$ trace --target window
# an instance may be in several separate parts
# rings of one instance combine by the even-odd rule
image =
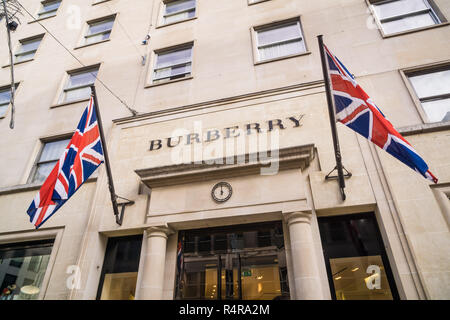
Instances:
[[[380,233],[373,213],[365,213],[340,216],[318,218],[320,232],[332,297],[338,300],[389,300],[398,299],[398,295]]]
[[[53,244],[53,240],[47,240],[43,241],[38,241],[16,244],[8,244],[0,246],[0,300],[31,300],[38,299],[44,277],[49,261]]]
[[[155,68],[153,74],[153,83],[158,83],[178,79],[187,77],[191,75],[192,69],[192,44],[188,45],[190,46],[176,48],[169,51],[162,51],[156,52],[156,59]]]
[[[77,71],[69,72],[69,78],[61,96],[60,101],[62,103],[77,101],[89,98],[91,93],[90,85],[94,84],[98,71],[98,67],[94,67],[96,68],[86,69],[82,71]]]
[[[250,5],[262,2],[268,1],[270,0],[248,0],[248,4]]]
[[[8,109],[11,99],[11,88],[10,86],[7,86],[0,88],[0,118],[4,117]],[[16,89],[18,85],[16,83]]]
[[[184,20],[195,17],[196,4],[196,0],[178,0],[176,1],[168,1],[164,2],[163,24],[168,24]]]
[[[20,46],[14,56],[14,63],[30,60],[33,58],[36,52],[43,37],[43,35],[30,39],[20,40]]]
[[[409,74],[408,77],[420,101],[422,107],[427,117],[429,122],[450,121],[450,65],[443,68],[418,72]]]
[[[84,44],[90,44],[106,40],[110,38],[111,31],[114,23],[115,17],[109,17],[98,21],[92,22],[88,22],[88,28],[87,33],[84,37]]]
[[[104,300],[134,300],[136,287],[142,241],[142,235],[134,236],[112,238],[108,239],[104,262],[97,294],[97,299]]]
[[[306,52],[306,48],[301,29],[300,21],[298,20],[288,22],[255,28],[256,36],[256,42],[258,57],[258,61],[269,60]]]
[[[43,5],[38,13],[38,19],[40,19],[48,17],[55,16],[58,9],[61,3],[61,1],[60,0],[58,1],[45,1],[41,3]]]
[[[63,153],[69,142],[71,138],[43,143],[44,145],[33,172],[31,182],[39,183],[45,181],[45,180]]]
[[[428,26],[441,23],[440,19],[428,0],[396,0],[383,1],[372,5],[376,16],[380,23],[383,31],[386,35]]]

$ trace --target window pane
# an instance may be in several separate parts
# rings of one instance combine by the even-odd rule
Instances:
[[[89,85],[94,83],[95,82],[95,78],[97,74],[98,70],[91,70],[82,73],[74,74],[70,75],[69,82],[67,89],[68,88],[85,85]]]
[[[35,52],[31,52],[26,54],[20,55],[16,55],[14,58],[14,62],[19,62],[29,60],[33,58],[35,54]]]
[[[377,255],[375,256],[354,257],[330,259],[330,264],[337,300],[392,300],[393,298],[390,288],[381,256]]]
[[[450,121],[450,99],[440,99],[442,100],[438,100],[426,102],[422,102],[422,106],[427,115],[430,122],[449,121]]]
[[[257,31],[258,42],[258,46],[266,45],[274,42],[278,42],[287,40],[300,37],[301,35],[300,29],[297,23],[293,24],[287,25],[271,29],[265,30]]]
[[[134,299],[136,286],[142,240],[142,235],[128,237],[110,238],[107,245],[101,279],[97,298],[104,300],[130,300]]]
[[[194,17],[195,15],[195,10],[191,10],[191,11],[184,12],[177,14],[168,16],[164,18],[164,23],[166,23],[166,24],[175,22],[188,19]]]
[[[426,9],[428,8],[423,0],[401,0],[397,1],[394,1],[383,4],[375,5],[374,6],[375,11],[379,19],[382,19],[399,15],[405,14],[416,11]]]
[[[430,13],[423,13],[425,14],[416,15],[407,17],[392,21],[388,22],[382,23],[383,31],[387,34],[409,30],[427,26],[434,25],[435,22]]]
[[[3,117],[6,113],[8,109],[9,104],[0,104],[0,117]]]
[[[85,43],[88,44],[97,42],[109,39],[110,35],[110,32],[106,32],[94,36],[88,37],[86,39]]]
[[[66,139],[57,141],[51,142],[49,142],[45,144],[41,155],[39,161],[40,162],[42,162],[52,160],[58,160],[62,154],[64,149],[66,148],[70,140],[71,139]]]
[[[48,244],[36,245],[25,245],[13,245],[8,248],[7,245],[0,247],[0,277],[1,281],[0,292],[0,300],[24,300],[37,299],[41,289],[42,283],[49,261],[52,247]]]
[[[191,60],[191,52],[192,48],[186,48],[188,49],[184,49],[168,53],[164,53],[158,54],[156,67],[157,69],[166,67],[178,64],[190,62]]]
[[[61,1],[54,1],[56,2],[51,2],[43,4],[42,12],[52,11],[53,10],[58,9],[58,8],[60,5]]]
[[[108,21],[104,21],[93,24],[90,24],[88,32],[88,35],[97,33],[111,30],[114,22],[114,20],[110,20]]]
[[[264,60],[276,58],[298,53],[306,51],[303,41],[297,41],[281,44],[277,44],[272,46],[261,48],[259,50],[260,56],[260,60]]]
[[[439,95],[450,93],[450,70],[446,70],[442,71],[436,72],[415,76],[409,78],[419,98],[421,98]]]
[[[29,40],[31,41],[22,42],[20,47],[17,53],[20,53],[30,51],[37,50],[38,47],[42,39],[40,37],[39,39]]]
[[[195,0],[182,0],[180,1],[176,1],[170,2],[166,4],[166,14],[169,14],[184,10],[190,9],[191,8],[195,8]]]
[[[32,182],[38,182],[36,183],[43,182],[44,182],[54,167],[56,163],[56,161],[52,162],[37,165],[37,167],[36,171],[32,180]]]
[[[0,90],[0,104],[8,103],[9,104],[11,96],[11,94],[10,89],[4,89]]]
[[[64,97],[64,101],[67,102],[81,100],[89,98],[91,94],[91,90],[89,86],[88,87],[84,87],[68,91],[65,92]]]

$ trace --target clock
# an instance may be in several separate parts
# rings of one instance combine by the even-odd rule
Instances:
[[[212,188],[211,195],[214,201],[219,202],[217,203],[222,203],[230,199],[230,198],[232,194],[232,188],[230,184],[226,182],[219,182]]]

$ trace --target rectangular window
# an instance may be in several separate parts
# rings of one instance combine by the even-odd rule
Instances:
[[[255,28],[256,38],[256,43],[258,55],[258,61],[269,60],[301,53],[306,52],[306,48],[299,20],[297,20],[274,25]]]
[[[153,74],[153,83],[163,82],[183,78],[190,76],[192,71],[192,43],[187,47],[182,47],[168,51],[161,51],[156,53],[156,59],[155,68]]]
[[[0,300],[33,300],[38,299],[42,286],[43,279],[49,262],[53,244],[53,240],[46,240],[44,241],[38,241],[16,244],[6,244],[0,246]]]
[[[420,101],[430,123],[431,122],[450,121],[450,66],[446,66],[446,67],[430,71],[430,70],[409,74],[408,77]]]
[[[387,1],[383,1],[372,5],[376,16],[380,23],[385,34],[391,34],[428,26],[441,23],[441,22],[438,16],[428,0],[391,0]]]
[[[89,44],[98,42],[106,40],[110,38],[111,31],[114,23],[115,17],[109,17],[99,21],[92,22],[88,22],[89,27],[88,28],[87,33],[84,37],[85,39],[84,44]]]
[[[14,63],[30,60],[33,58],[38,48],[41,41],[42,41],[43,35],[41,35],[41,36],[30,39],[22,40],[18,41],[20,42],[20,46],[14,56]]]
[[[142,241],[142,235],[132,236],[112,238],[108,239],[104,262],[100,280],[99,288],[97,294],[97,299],[104,300],[134,300],[136,287]]]
[[[59,1],[47,1],[41,2],[42,5],[40,10],[38,13],[38,19],[54,16],[56,15],[56,11],[57,11],[61,3],[61,0],[57,0]]]
[[[0,88],[0,118],[4,117],[8,109],[11,99],[11,88],[10,86],[7,86]],[[17,85],[16,83],[16,87],[17,89]]]
[[[36,164],[34,172],[32,176],[31,182],[37,183],[45,181],[45,180],[63,153],[69,142],[71,138],[66,138],[68,139],[64,139],[45,143],[43,147],[40,155]]]
[[[387,300],[398,299],[398,295],[380,233],[373,213],[347,215],[318,218],[319,227],[331,291],[333,299],[342,300]]]
[[[195,17],[196,4],[196,0],[177,0],[175,1],[168,1],[164,2],[163,24],[168,24],[184,20]]]
[[[69,72],[69,78],[61,96],[60,101],[61,103],[68,102],[77,101],[89,98],[91,93],[90,87],[95,81],[98,71],[98,67],[81,71]]]

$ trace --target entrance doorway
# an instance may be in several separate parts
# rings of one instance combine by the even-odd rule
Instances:
[[[289,299],[289,292],[283,234],[281,222],[273,222],[269,223],[244,225],[216,228],[192,230],[180,232],[179,237],[180,241],[177,268],[176,298],[180,299],[235,300],[258,300]]]

